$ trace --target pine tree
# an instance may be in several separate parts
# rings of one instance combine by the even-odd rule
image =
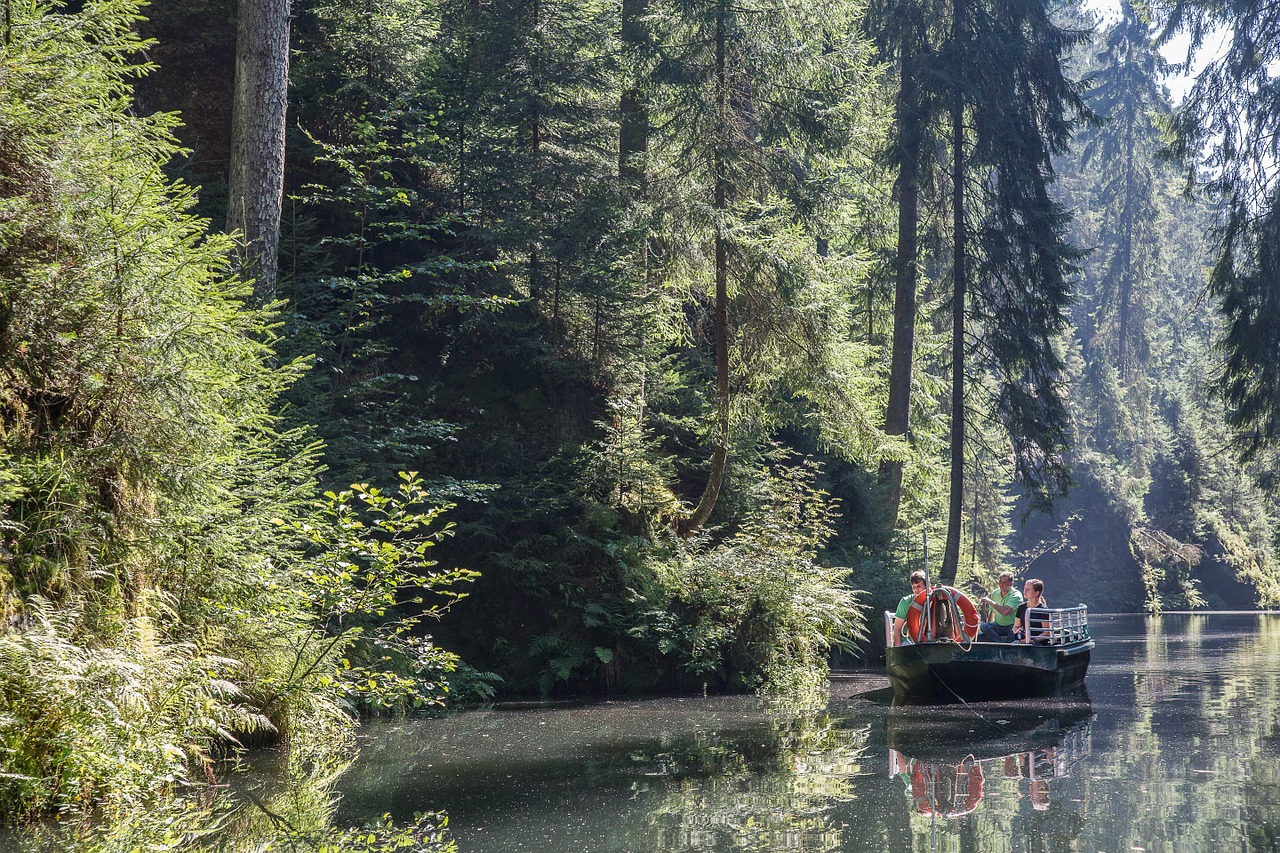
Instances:
[[[1280,99],[1273,81],[1273,68],[1280,55],[1280,7],[1266,0],[1169,0],[1165,34],[1184,28],[1190,36],[1190,54],[1199,50],[1207,34],[1220,27],[1226,28],[1225,51],[1205,65],[1176,113],[1174,152],[1192,164],[1203,160],[1204,189],[1223,204],[1223,221],[1215,233],[1220,247],[1208,288],[1227,324],[1220,345],[1226,359],[1217,383],[1228,406],[1228,422],[1240,433],[1246,459],[1280,439],[1280,362],[1274,357],[1280,343],[1280,181],[1276,174],[1277,154],[1274,142],[1280,135]]]

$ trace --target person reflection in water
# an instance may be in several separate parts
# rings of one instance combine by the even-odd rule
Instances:
[[[1043,618],[1028,618],[1027,612],[1029,608],[1046,608],[1048,604],[1043,595],[1044,583],[1039,579],[1029,579],[1024,586],[1025,601],[1017,607],[1014,623],[1014,635],[1017,642],[1042,644],[1049,644],[1049,622]]]
[[[1005,760],[1005,777],[1014,779],[1024,777],[1028,779],[1028,798],[1033,809],[1037,811],[1046,811],[1050,805],[1050,787],[1049,780],[1056,776],[1056,750],[1053,746],[1039,750],[1007,756]]]

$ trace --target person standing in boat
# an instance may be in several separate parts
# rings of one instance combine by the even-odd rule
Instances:
[[[1028,619],[1028,609],[1049,607],[1043,595],[1044,584],[1041,580],[1032,578],[1025,583],[1023,592],[1025,599],[1015,612],[1014,632],[1017,642],[1044,644],[1048,643],[1049,622],[1047,618]]]
[[[909,611],[919,594],[928,591],[927,576],[923,571],[917,570],[910,575],[911,593],[902,598],[896,610],[893,622],[892,633],[894,645],[901,645],[914,642],[911,638],[904,636]]]
[[[1014,624],[1018,608],[1023,602],[1023,595],[1013,588],[1013,574],[1008,571],[1002,571],[998,577],[999,592],[997,596],[984,596],[980,602],[991,608],[993,615],[992,621],[985,621],[980,624],[980,639],[987,642],[1012,642],[1014,638]]]

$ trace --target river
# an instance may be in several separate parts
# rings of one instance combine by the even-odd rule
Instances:
[[[461,853],[666,853],[670,851],[1076,851],[1109,853],[1280,849],[1280,616],[1254,614],[1092,616],[1095,649],[1084,695],[1050,700],[893,708],[882,670],[834,676],[828,708],[817,714],[765,708],[751,697],[666,698],[573,705],[510,706],[437,718],[369,723],[361,728],[359,757],[333,782],[299,788],[290,814],[315,815],[316,826],[359,827],[388,813],[398,823],[412,822],[415,812],[444,810]],[[256,804],[274,787],[270,756],[258,755],[256,771],[240,776],[234,785]],[[252,816],[234,819],[242,838],[254,838]]]
[[[1280,843],[1280,616],[1214,613],[1209,615],[1093,616],[1096,644],[1084,698],[893,709],[886,701],[887,679],[871,674],[834,678],[829,708],[816,716],[769,715],[750,699],[722,697],[613,702],[575,707],[537,707],[465,713],[445,718],[370,725],[363,730],[361,756],[342,778],[338,824],[356,824],[386,812],[402,819],[419,810],[444,809],[462,853],[697,851],[1034,850],[1127,851],[1276,850]]]

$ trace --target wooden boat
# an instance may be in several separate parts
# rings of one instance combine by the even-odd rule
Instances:
[[[966,701],[1054,695],[1079,687],[1084,681],[1094,643],[1089,632],[1086,606],[1029,609],[1027,619],[1032,628],[1032,643],[992,643],[975,640],[976,627],[947,616],[938,603],[960,592],[937,586],[927,595],[920,617],[919,642],[893,647],[892,627],[893,615],[886,610],[886,666],[896,703]]]

